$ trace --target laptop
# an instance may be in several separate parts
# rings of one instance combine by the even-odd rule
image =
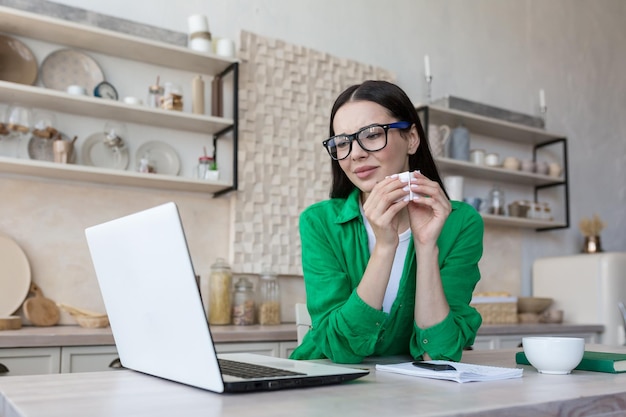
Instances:
[[[219,393],[295,388],[340,383],[368,375],[368,370],[246,353],[216,354],[215,349],[188,248],[177,206],[171,202],[88,228],[84,231],[122,366],[128,369]],[[242,366],[266,373],[243,376],[240,370],[226,371],[232,365]]]

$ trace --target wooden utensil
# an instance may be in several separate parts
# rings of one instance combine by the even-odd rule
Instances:
[[[60,319],[60,311],[55,302],[43,296],[43,292],[35,283],[31,283],[30,292],[34,294],[34,297],[31,297],[26,300],[23,305],[23,310],[26,317],[33,325],[43,327],[56,325]]]

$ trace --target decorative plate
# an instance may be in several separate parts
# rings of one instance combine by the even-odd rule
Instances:
[[[145,143],[139,147],[136,153],[136,162],[138,167],[141,158],[147,158],[154,167],[157,174],[171,175],[175,176],[179,174],[181,165],[179,157],[174,148],[166,143],[155,141]]]
[[[31,269],[26,255],[16,242],[7,236],[0,235],[0,317],[6,317],[11,315],[21,306],[28,294],[31,282]]]
[[[76,50],[70,49],[60,49],[49,54],[44,60],[41,66],[41,78],[42,82],[45,87],[62,91],[66,91],[68,86],[73,85],[78,85],[83,87],[91,94],[96,86],[104,80],[104,75],[98,63],[90,56]]]
[[[32,85],[36,82],[38,73],[38,65],[35,57],[30,49],[22,42],[14,38],[0,34],[0,55],[2,63],[0,65],[0,80],[13,82],[28,85]]]
[[[83,164],[88,165],[105,168],[124,170],[129,166],[129,156],[127,147],[117,148],[113,148],[105,143],[105,134],[102,132],[96,132],[86,138],[82,145],[82,160]]]

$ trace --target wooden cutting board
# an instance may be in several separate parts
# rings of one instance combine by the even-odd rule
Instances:
[[[43,327],[56,325],[60,319],[60,310],[54,301],[44,297],[42,290],[35,283],[31,283],[30,292],[34,294],[34,296],[27,299],[22,306],[26,318],[35,326]]]

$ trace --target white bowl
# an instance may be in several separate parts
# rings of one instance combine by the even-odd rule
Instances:
[[[546,374],[568,374],[581,362],[585,347],[585,342],[583,338],[565,337],[524,337],[522,340],[523,349],[526,356],[531,365],[537,369],[539,373]]]

